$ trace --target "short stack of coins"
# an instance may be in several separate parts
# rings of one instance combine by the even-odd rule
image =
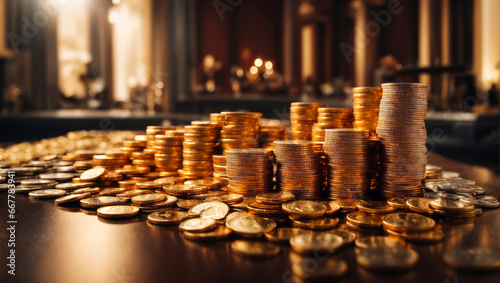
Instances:
[[[256,148],[258,145],[259,119],[262,115],[261,113],[247,112],[223,112],[220,114],[224,115],[224,125],[220,133],[221,144],[223,150],[246,148]]]
[[[273,142],[276,140],[287,140],[287,133],[283,125],[277,125],[273,126],[260,126],[259,129],[259,141],[260,145],[262,148],[273,149]]]
[[[151,149],[152,149],[155,144],[155,136],[158,135],[162,135],[164,134],[166,130],[174,130],[177,128],[174,126],[166,126],[168,127],[160,126],[147,126],[146,131],[146,138],[147,136],[146,143],[146,148]]]
[[[367,130],[370,132],[370,136],[376,136],[376,129],[378,122],[380,103],[382,96],[382,87],[354,87],[353,90],[353,106],[354,118],[353,127],[356,128]]]
[[[369,135],[368,131],[357,129],[327,129],[324,149],[328,162],[328,191],[331,199],[363,199],[367,197],[370,188],[369,171],[369,164],[368,145]]]
[[[219,128],[217,124],[211,123],[199,123],[193,120],[192,125],[184,127],[183,158],[182,165],[183,163],[183,169],[179,171],[180,175],[188,179],[192,179],[205,178],[211,176],[213,172],[213,167],[212,156],[214,153],[214,149],[217,145],[217,139]]]
[[[229,192],[239,194],[246,196],[254,196],[257,194],[268,192],[273,189],[273,162],[272,151],[267,149],[261,149],[253,148],[251,149],[241,149],[225,150],[227,168],[226,169],[228,179],[228,183],[227,187]]]
[[[415,83],[382,83],[383,94],[380,106],[379,120],[376,132],[380,140],[380,162],[379,183],[380,193],[383,198],[388,198],[400,196],[422,196],[422,181],[425,177],[425,166],[427,162],[426,135],[424,120],[426,116],[427,100],[427,85]]]
[[[166,131],[164,135],[155,135],[155,143],[153,147],[154,151],[154,161],[157,171],[166,172],[176,172],[182,168],[182,157],[183,149],[182,145],[184,140],[183,133],[177,134],[173,131]]]
[[[318,108],[324,107],[325,105],[320,103],[308,102],[292,102],[290,109],[291,133],[291,140],[312,140],[312,128],[315,123],[317,123],[318,117]]]
[[[316,142],[323,142],[325,139],[325,129],[342,128],[352,128],[353,114],[352,109],[344,108],[318,108],[318,123],[313,124],[312,133],[312,140]]]
[[[212,155],[214,170],[213,176],[215,181],[216,180],[221,183],[221,187],[225,187],[228,183],[228,181],[226,169],[226,156],[224,155]]]
[[[274,148],[275,160],[277,164],[276,180],[277,182],[276,186],[281,190],[295,195],[297,199],[317,199],[321,196],[323,189],[323,178],[320,166],[320,154],[314,150],[312,141],[289,141],[274,141]]]

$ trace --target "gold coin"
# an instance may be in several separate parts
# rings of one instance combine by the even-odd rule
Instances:
[[[206,232],[193,232],[185,231],[181,234],[186,238],[191,240],[204,241],[209,241],[225,239],[229,237],[231,235],[232,231],[228,228],[224,226],[219,226],[214,229],[214,230]]]
[[[331,201],[327,201],[323,202],[320,202],[325,205],[327,209],[325,213],[327,215],[333,215],[339,211],[340,210],[340,206],[338,204]]]
[[[112,205],[114,206],[109,206],[101,207],[97,209],[97,215],[104,218],[116,219],[129,218],[138,215],[139,211],[140,210],[136,207],[123,205]]]
[[[73,193],[74,194],[87,193],[87,192],[91,194],[95,194],[99,193],[100,189],[101,188],[96,187],[94,188],[83,188],[74,190]]]
[[[362,202],[357,205],[359,210],[365,212],[373,214],[394,212],[396,209],[395,207],[391,206],[386,202],[378,201],[366,201]]]
[[[388,246],[392,247],[397,246],[402,247],[406,246],[404,242],[396,238],[384,236],[366,236],[368,237],[357,238],[355,242],[356,246],[362,248],[366,248],[372,246]]]
[[[430,207],[430,203],[431,199],[427,198],[417,197],[413,198],[409,198],[406,203],[408,206],[410,210],[421,213],[430,215],[434,212],[432,208]]]
[[[326,213],[326,206],[320,203],[312,201],[306,200],[297,200],[299,201],[294,201],[282,204],[282,210],[289,214],[295,215],[302,218],[318,218],[322,216]]]
[[[276,242],[281,243],[289,243],[290,238],[296,235],[303,233],[310,233],[310,231],[301,229],[299,228],[278,228],[266,233],[265,232],[265,236],[268,241]]]
[[[401,232],[418,232],[432,230],[435,226],[435,221],[432,219],[419,214],[411,213],[392,213],[385,216],[383,220],[383,226],[388,229]]]
[[[149,204],[162,201],[166,199],[167,197],[168,196],[162,193],[153,193],[149,194],[138,195],[131,197],[131,203],[142,204]]]
[[[210,218],[193,218],[184,221],[179,225],[179,229],[182,231],[197,232],[201,232],[213,230],[216,226],[217,225],[215,220]]]
[[[496,249],[481,247],[475,247],[471,248],[458,248],[454,250],[447,252],[444,256],[444,260],[446,264],[454,268],[459,269],[473,271],[481,271],[496,270],[500,269],[500,251]]]
[[[135,190],[128,190],[122,193],[116,194],[117,197],[121,197],[130,198],[134,196],[145,194],[149,194],[153,192],[149,190],[133,189]]]
[[[121,204],[127,202],[127,199],[123,198],[108,196],[98,196],[96,197],[84,198],[80,200],[80,205],[85,208],[96,208],[104,206],[115,205]]]
[[[190,208],[203,202],[203,200],[195,199],[181,199],[177,202],[177,206],[180,208],[185,209],[190,209]]]
[[[243,200],[243,195],[239,194],[223,194],[225,195],[215,196],[214,196],[206,198],[207,201],[217,201],[222,202],[228,204],[237,203]]]
[[[271,193],[268,193],[258,194],[255,198],[257,202],[272,204],[281,204],[295,199],[294,195],[288,192],[275,192]]]
[[[65,190],[53,189],[43,189],[39,190],[30,191],[28,195],[32,198],[43,199],[53,198],[57,198],[65,195],[66,193],[66,191]]]
[[[291,248],[295,251],[302,254],[310,254],[320,252],[325,252],[332,253],[338,249],[343,245],[343,239],[339,236],[331,233],[325,232],[315,233],[301,234],[291,237],[290,242]]]
[[[407,203],[407,200],[410,198],[408,197],[395,197],[391,198],[386,202],[390,205],[396,208],[403,209],[409,209],[409,207]]]
[[[276,227],[276,223],[274,221],[254,216],[241,216],[232,218],[226,221],[226,226],[230,229],[235,233],[241,236],[246,237],[251,237],[255,238],[263,236],[266,233],[272,230]]]
[[[402,270],[412,268],[418,261],[418,253],[413,250],[406,249],[400,246],[384,246],[376,245],[363,248],[356,254],[356,259],[359,265],[368,269],[384,271]]]
[[[431,207],[448,212],[453,212],[457,213],[462,212],[467,212],[474,211],[475,207],[476,206],[468,204],[458,201],[459,200],[441,199],[433,199],[429,203]]]
[[[322,280],[335,278],[343,276],[348,270],[348,266],[346,262],[333,257],[328,258],[314,261],[314,263],[311,262],[311,258],[301,255],[297,253],[290,253],[290,259],[292,271],[294,275],[302,279],[309,281]],[[315,266],[311,266],[312,263]]]
[[[327,232],[332,234],[340,236],[343,240],[343,245],[351,245],[355,241],[357,237],[356,234],[350,231],[345,230],[341,229],[338,229],[329,231]]]
[[[223,202],[215,201],[208,202],[204,202],[196,205],[190,208],[187,214],[192,217],[210,218],[216,220],[220,220],[225,218],[229,211],[229,206]]]
[[[340,209],[350,211],[357,210],[358,208],[358,206],[357,205],[363,201],[359,199],[338,199],[331,202],[340,206]]]
[[[315,230],[325,230],[334,228],[338,224],[339,220],[337,217],[331,218],[324,217],[320,218],[310,219],[298,219],[296,218],[292,215],[290,215],[291,220],[294,227]]]
[[[79,200],[89,196],[92,194],[89,192],[84,192],[86,193],[73,194],[60,197],[55,200],[55,203],[58,204],[62,204],[74,202],[79,201]]]
[[[278,255],[280,251],[280,247],[278,245],[268,242],[262,242],[241,240],[237,240],[231,243],[231,250],[235,253],[242,256],[252,258],[263,258],[272,257]]]
[[[387,229],[385,229],[385,232],[390,236],[397,237],[409,242],[422,243],[433,243],[442,241],[444,238],[444,234],[442,230],[433,230],[421,232],[399,232]]]
[[[148,219],[147,217],[148,222],[153,224],[160,225],[170,225],[179,224],[184,220],[189,217],[188,216],[187,212],[181,211],[168,210],[166,211],[154,212],[148,215]]]
[[[373,215],[362,212],[355,212],[347,214],[346,219],[349,222],[358,226],[364,227],[375,228],[381,228],[384,215],[376,215],[378,214]]]
[[[79,178],[80,178],[81,181],[92,181],[97,180],[106,175],[107,174],[107,170],[103,168],[95,168],[87,170],[81,174]]]

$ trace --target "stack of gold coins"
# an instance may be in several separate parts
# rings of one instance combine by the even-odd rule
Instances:
[[[240,149],[226,150],[226,171],[228,179],[228,183],[227,187],[229,192],[239,194],[246,196],[254,196],[258,194],[267,192],[273,189],[273,168],[272,151],[267,149],[261,149],[254,148],[250,149]]]
[[[221,187],[225,187],[228,183],[228,181],[226,169],[226,156],[224,155],[213,155],[212,157],[213,161],[214,171],[213,175],[214,179],[220,181],[221,183]]]
[[[146,148],[151,149],[153,148],[155,141],[155,136],[158,135],[163,135],[167,129],[171,129],[170,127],[156,126],[147,126],[146,131]]]
[[[443,178],[443,174],[442,169],[441,167],[429,164],[427,164],[426,167],[425,178],[426,180],[433,179],[441,179]]]
[[[426,135],[424,120],[426,116],[427,100],[427,85],[414,83],[382,83],[383,94],[380,106],[379,120],[376,132],[380,140],[380,161],[379,186],[382,197],[389,198],[399,196],[422,196],[422,181],[425,177],[425,166],[427,162]]]
[[[376,129],[378,122],[379,111],[380,105],[380,101],[382,97],[382,87],[357,87],[353,89],[353,102],[354,118],[353,127],[356,128],[367,130],[370,132],[370,136],[376,136]]]
[[[214,149],[217,145],[217,137],[219,130],[218,125],[213,123],[202,123],[199,121],[193,121],[192,125],[184,127],[185,132],[183,146],[183,169],[179,171],[180,175],[188,179],[192,179],[205,178],[211,176],[213,172],[213,167],[212,156],[214,152]]]
[[[283,191],[288,192],[296,196],[297,199],[318,199],[322,193],[323,187],[323,182],[322,173],[320,169],[320,154],[316,152],[313,147],[313,143],[309,141],[288,141],[274,141],[274,152],[277,165],[276,179],[278,188]]]
[[[313,124],[312,133],[312,140],[316,142],[323,142],[325,139],[325,129],[342,128],[352,128],[352,124],[353,118],[352,109],[344,108],[318,108],[318,123]]]
[[[145,166],[152,167],[153,170],[155,165],[154,155],[153,153],[137,152],[133,152],[131,157],[132,161],[132,164],[139,166]]]
[[[324,142],[313,142],[313,147],[314,151],[318,153],[320,157],[320,171],[322,175],[323,183],[323,187],[327,187],[327,178],[328,174],[327,167],[327,162],[326,155],[324,151]]]
[[[273,142],[276,140],[287,140],[287,133],[283,125],[277,125],[273,126],[260,126],[259,129],[259,139],[261,147],[264,148],[273,149]]]
[[[328,160],[328,188],[330,199],[362,199],[367,197],[370,187],[368,146],[369,134],[367,130],[353,129],[327,129],[324,150]]]
[[[318,108],[324,107],[325,105],[320,103],[308,102],[292,102],[290,109],[291,133],[292,140],[312,140],[312,129],[313,125],[317,122],[318,118]]]
[[[224,125],[225,118],[224,114],[220,113],[210,113],[210,121],[217,124],[222,128]]]
[[[123,146],[119,148],[121,152],[126,153],[132,155],[133,152],[142,152],[143,150],[146,146],[146,142],[142,141],[132,140],[128,140],[123,142]]]
[[[220,133],[222,149],[224,150],[244,148],[254,148],[258,147],[258,134],[259,130],[258,121],[262,115],[261,113],[245,112],[223,112],[220,114],[224,115],[224,125]]]
[[[173,131],[166,131],[164,135],[155,135],[155,143],[153,147],[155,152],[154,157],[154,163],[156,167],[157,171],[166,172],[175,172],[182,168],[182,155],[183,149],[182,144],[184,139],[183,132],[177,134]]]
[[[123,166],[130,163],[131,153],[124,152],[120,150],[109,150],[111,151],[106,151],[104,155],[94,155],[92,159],[92,167],[102,167],[108,170],[112,170]],[[79,162],[77,161],[75,164]],[[91,168],[86,168],[89,169]]]

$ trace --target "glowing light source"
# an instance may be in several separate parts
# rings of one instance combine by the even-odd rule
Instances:
[[[263,63],[262,59],[258,58],[256,60],[255,58],[254,64],[255,66],[260,67],[261,67]]]
[[[255,75],[256,74],[258,73],[258,68],[256,66],[252,66],[250,69],[250,73]]]
[[[268,69],[272,69],[273,67],[273,63],[270,61],[266,61],[265,64],[265,68]]]

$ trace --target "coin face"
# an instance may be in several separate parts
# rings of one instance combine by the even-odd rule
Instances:
[[[465,212],[474,211],[475,206],[458,201],[460,200],[440,199],[434,199],[429,202],[431,207],[445,211],[450,212]]]
[[[363,212],[352,212],[354,213],[350,213],[346,216],[346,220],[350,222],[352,224],[363,227],[375,228],[382,227],[382,223],[384,215],[370,214]]]
[[[172,225],[181,223],[184,220],[188,217],[188,213],[183,211],[176,211],[172,210],[172,211],[167,210],[167,211],[158,212],[154,212],[148,215],[148,222],[153,224],[160,225]]]
[[[196,205],[190,208],[188,212],[189,216],[198,216],[204,218],[210,218],[215,220],[219,220],[225,218],[229,211],[229,206],[223,202],[215,201],[205,202]]]
[[[80,180],[83,181],[92,181],[97,180],[106,175],[107,171],[106,169],[102,168],[95,168],[87,170],[80,175]]]
[[[276,242],[281,243],[289,243],[290,238],[296,235],[303,233],[311,233],[310,231],[301,229],[299,228],[278,228],[266,233],[265,232],[265,236],[268,241]]]
[[[369,269],[375,270],[386,271],[408,269],[416,265],[419,257],[417,252],[398,246],[384,246],[376,245],[363,248],[356,254],[356,259],[359,265]]]
[[[177,206],[180,208],[185,209],[189,209],[192,207],[201,203],[203,203],[203,200],[193,199],[181,199],[177,202]]]
[[[299,201],[294,201],[282,204],[282,210],[289,214],[296,215],[303,218],[318,218],[322,216],[326,213],[326,205],[317,202],[306,200],[297,200]]]
[[[408,206],[410,210],[421,213],[428,214],[428,215],[433,214],[433,210],[430,206],[430,201],[432,200],[428,198],[416,197],[414,198],[409,198],[406,203]]]
[[[255,258],[263,258],[272,257],[278,255],[280,251],[280,247],[278,245],[268,242],[261,242],[241,240],[235,240],[231,245],[231,250],[235,253],[242,256],[246,257]]]
[[[43,189],[41,190],[37,190],[29,192],[29,196],[33,198],[45,199],[46,198],[55,198],[63,196],[67,193],[65,192],[67,191],[55,189]]]
[[[327,232],[332,234],[340,236],[343,240],[343,245],[351,245],[355,241],[357,237],[356,234],[350,231],[338,229],[329,231]]]
[[[97,209],[97,215],[104,218],[117,219],[129,218],[135,216],[139,213],[139,208],[131,206],[121,205],[112,205],[114,206],[109,206],[101,207]]]
[[[392,213],[384,217],[383,222],[383,226],[388,229],[403,232],[414,232],[431,230],[435,225],[435,221],[432,219],[419,214],[411,213]]]
[[[458,248],[454,250],[448,251],[444,256],[444,260],[446,264],[454,268],[465,270],[475,271],[496,270],[500,269],[500,251],[496,249],[487,248],[483,247],[475,247],[471,248]]]
[[[295,251],[302,254],[309,254],[321,251],[325,252],[332,253],[338,249],[343,245],[343,239],[339,236],[331,233],[325,232],[319,233],[301,234],[291,237],[290,242],[291,248]]]
[[[180,222],[179,228],[181,231],[198,232],[210,231],[216,227],[216,222],[214,219],[210,218],[194,218],[183,221],[181,224]]]
[[[243,200],[243,195],[239,194],[234,194],[230,193],[232,194],[226,194],[218,196],[214,196],[206,198],[207,201],[217,201],[222,202],[228,204],[237,203]]]
[[[362,202],[357,205],[359,210],[365,212],[374,214],[381,213],[388,213],[393,212],[397,209],[386,202],[378,201],[365,201],[363,202]]]
[[[255,198],[257,202],[272,204],[281,204],[295,199],[294,195],[288,192],[276,192],[272,193],[265,193],[257,195]]]
[[[86,193],[73,194],[60,197],[55,200],[56,205],[57,204],[61,204],[70,203],[78,201],[83,198],[90,196],[92,194],[89,192],[84,192]]]
[[[258,217],[252,216],[239,216],[241,217],[236,217],[226,221],[226,226],[234,232],[239,235],[246,237],[261,237],[263,234],[272,230],[276,227],[276,223],[274,221]]]
[[[330,215],[332,215],[336,213],[340,210],[340,206],[337,204],[331,201],[325,201],[327,202],[322,202],[326,207],[327,209],[325,213],[325,214]]]
[[[186,238],[191,240],[202,241],[210,241],[226,239],[227,238],[231,235],[232,231],[228,228],[224,226],[217,226],[214,230],[206,232],[194,232],[184,231],[182,235]]]
[[[131,197],[131,201],[134,203],[141,204],[149,204],[162,201],[166,199],[167,196],[165,194],[161,193],[151,193],[153,194],[148,194],[138,195]]]
[[[357,205],[364,201],[361,200],[359,199],[339,199],[331,202],[338,205],[339,205],[341,209],[350,211],[353,210],[357,210],[358,208],[358,206]]]
[[[395,197],[391,198],[386,202],[390,205],[396,208],[403,209],[407,209],[409,208],[407,202],[407,200],[410,198],[408,197]]]
[[[340,218],[334,217],[332,218],[326,217],[311,219],[305,219],[297,218],[299,219],[294,219],[293,215],[290,215],[291,220],[292,218],[292,223],[294,227],[295,227],[314,230],[322,230],[331,229],[338,225],[339,219]]]
[[[114,205],[121,204],[127,202],[127,200],[123,198],[107,196],[100,196],[96,197],[84,198],[80,200],[80,205],[85,208],[97,208],[103,206]]]
[[[404,247],[405,243],[399,239],[385,236],[367,236],[369,237],[364,237],[356,239],[355,243],[358,247],[362,248],[366,248],[372,246],[388,246],[392,247],[395,246]]]

